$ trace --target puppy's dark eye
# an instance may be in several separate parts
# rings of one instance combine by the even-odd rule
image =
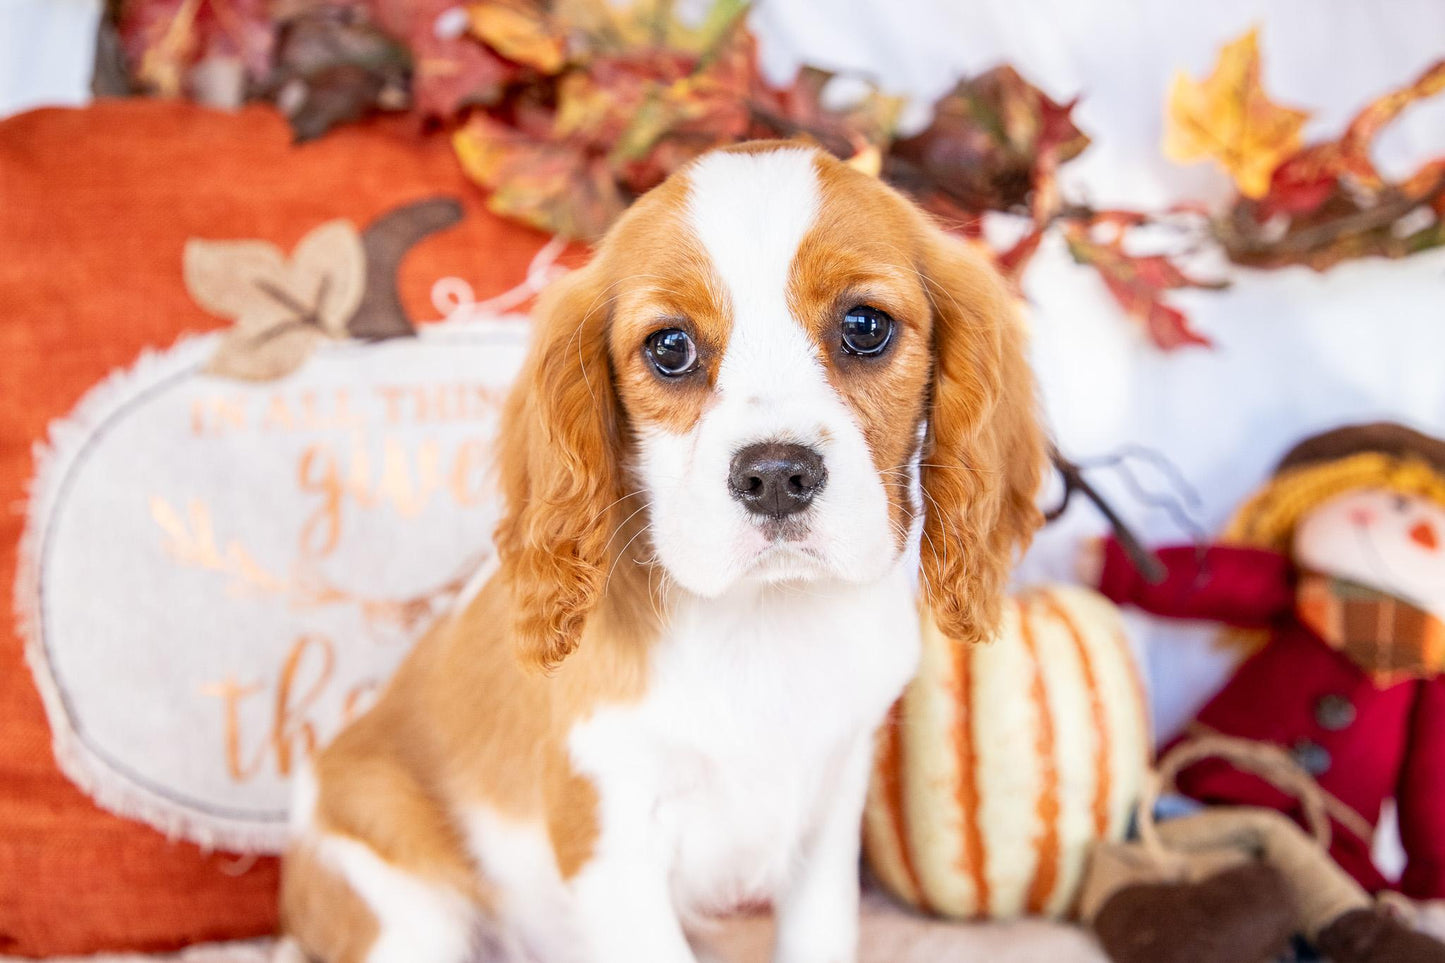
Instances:
[[[883,311],[864,305],[860,305],[849,309],[842,321],[842,345],[845,352],[856,355],[871,356],[880,354],[887,346],[891,339],[895,325],[893,319]]]
[[[645,343],[645,353],[655,368],[663,375],[669,377],[677,377],[688,373],[696,367],[698,357],[696,347],[690,335],[681,329],[670,328],[657,331],[649,335]]]

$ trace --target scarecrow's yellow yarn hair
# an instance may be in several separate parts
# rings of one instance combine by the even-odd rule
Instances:
[[[1406,495],[1425,496],[1445,506],[1445,477],[1424,460],[1412,457],[1397,457],[1377,452],[1366,452],[1285,470],[1253,494],[1236,512],[1220,537],[1223,542],[1290,554],[1296,525],[1306,514],[1334,496],[1361,489],[1382,489]],[[1250,652],[1263,643],[1263,632],[1227,629],[1221,639],[1222,646]]]
[[[1445,505],[1445,477],[1422,459],[1410,457],[1402,458],[1375,452],[1365,452],[1341,458],[1286,470],[1262,487],[1238,509],[1223,533],[1222,541],[1288,553],[1295,527],[1304,515],[1332,497],[1349,491],[1372,488],[1426,497]]]

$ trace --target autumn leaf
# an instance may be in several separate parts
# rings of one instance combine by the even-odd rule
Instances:
[[[531,67],[547,75],[559,73],[566,61],[567,47],[564,26],[537,4],[523,0],[486,0],[469,4],[467,8],[471,34],[505,58]]]
[[[466,10],[455,0],[369,0],[369,8],[381,28],[408,45],[413,64],[411,93],[414,111],[423,119],[451,121],[461,109],[471,106],[491,106],[500,103],[508,87],[523,75],[523,67],[510,62],[470,35],[470,19]]]
[[[347,325],[362,299],[365,287],[366,261],[361,238],[352,223],[337,219],[321,225],[302,238],[289,259],[275,245],[259,240],[224,241],[188,240],[183,253],[183,275],[187,289],[199,306],[211,313],[235,319],[206,368],[210,373],[247,380],[272,380],[297,369],[322,340],[346,338]]]
[[[755,52],[750,37],[740,31],[700,62],[679,62],[676,77],[649,85],[636,110],[627,117],[618,137],[605,151],[626,190],[635,195],[650,189],[690,160],[711,149],[748,138],[750,120],[749,91],[756,75]]]
[[[696,156],[713,147],[743,139],[749,132],[748,96],[757,74],[751,38],[743,31],[722,29],[736,20],[734,0],[718,0],[688,41],[679,41],[662,21],[652,21],[649,30],[657,43],[681,43],[681,49],[670,46],[647,47],[639,18],[666,15],[667,4],[645,4],[619,10],[578,3],[558,4],[551,15],[574,36],[579,27],[562,13],[593,18],[589,53],[529,95],[517,97],[499,113],[475,112],[453,135],[454,148],[468,176],[491,192],[487,203],[492,211],[548,231],[586,240],[600,235],[632,199]],[[705,41],[712,45],[698,53],[690,50],[691,43]]]
[[[378,110],[398,110],[409,106],[410,56],[406,48],[375,25],[359,8],[326,6],[303,12],[279,25],[274,60],[265,91],[287,117],[298,143],[315,139],[340,124],[349,123]]]
[[[1011,67],[1003,66],[963,81],[936,103],[934,121],[921,133],[894,143],[885,163],[885,174],[936,212],[948,217],[991,210],[1004,211],[1030,209],[1041,223],[1049,213],[1035,208],[1056,206],[1035,202],[1054,199],[1053,176],[1059,165],[1080,154],[1090,141],[1071,121],[1072,102],[1060,104],[1029,83]]]
[[[1360,111],[1337,140],[1311,144],[1287,159],[1274,171],[1268,192],[1259,202],[1258,215],[1261,221],[1277,216],[1309,214],[1340,193],[1347,191],[1353,196],[1379,193],[1388,186],[1375,167],[1371,153],[1375,141],[1383,129],[1411,104],[1445,91],[1445,60],[1430,66],[1414,83],[1381,96]],[[1429,164],[1399,186],[1406,196],[1418,197],[1434,191],[1437,179]]]
[[[1362,187],[1375,188],[1383,187],[1383,181],[1374,167],[1370,152],[1379,133],[1411,104],[1445,91],[1445,59],[1430,66],[1414,83],[1386,94],[1372,102],[1354,118],[1339,141],[1339,152],[1341,167],[1358,181]]]
[[[741,29],[718,36],[711,47],[700,54],[669,48],[641,49],[595,57],[584,70],[569,72],[557,85],[556,112],[549,138],[570,142],[587,151],[605,157],[625,194],[634,196],[648,190],[685,163],[709,149],[743,139],[749,134],[749,92],[756,77],[756,59],[751,37]]]
[[[1433,159],[1399,182],[1391,183],[1376,169],[1370,152],[1379,133],[1411,104],[1445,91],[1445,60],[1430,66],[1416,81],[1377,98],[1359,112],[1339,138],[1310,144],[1285,160],[1274,170],[1267,193],[1256,201],[1245,198],[1216,221],[1214,235],[1232,261],[1256,267],[1277,267],[1299,263],[1321,271],[1345,260],[1369,256],[1400,258],[1445,243],[1440,217],[1445,211],[1445,160]]]
[[[1037,251],[1044,234],[1043,228],[1035,227],[1004,251],[993,256],[999,270],[1017,289],[1020,285],[1021,276]]]
[[[903,98],[886,94],[864,78],[806,66],[799,70],[792,84],[782,88],[757,90],[752,95],[750,106],[754,123],[762,128],[758,133],[764,136],[801,137],[814,141],[840,158],[857,161],[881,174],[882,152],[892,144],[904,103]],[[868,160],[876,152],[876,159]]]
[[[1157,213],[1095,209],[1061,187],[1059,171],[1090,143],[1071,118],[1076,101],[1056,102],[1006,64],[964,80],[938,101],[929,127],[905,139],[896,135],[901,103],[863,78],[806,67],[780,88],[763,79],[743,0],[705,0],[699,17],[683,20],[667,0],[110,0],[123,74],[117,88],[221,100],[246,96],[275,101],[303,140],[379,109],[411,109],[426,130],[445,129],[466,175],[488,192],[487,206],[501,215],[565,237],[595,239],[642,193],[709,149],[761,136],[809,141],[912,195],[953,231],[985,251],[1015,286],[1049,234],[1061,233],[1076,260],[1093,268],[1124,311],[1162,348],[1208,343],[1167,299],[1175,289],[1216,286],[1189,277],[1165,256],[1133,254],[1124,243],[1126,232],[1187,219],[1236,264],[1267,268],[1298,264],[1321,270],[1348,258],[1405,256],[1445,244],[1445,158],[1432,159],[1407,176],[1393,180],[1375,167],[1372,150],[1379,133],[1412,104],[1445,91],[1445,61],[1366,105],[1338,137],[1300,146],[1306,112],[1274,104],[1263,91],[1257,31],[1225,45],[1210,77],[1197,81],[1179,73],[1169,91],[1164,151],[1175,160],[1213,159],[1231,174],[1240,192],[1222,213],[1185,203]],[[273,377],[296,366],[323,337],[381,338],[415,333],[395,291],[395,266],[409,244],[461,216],[454,203],[434,198],[382,217],[363,234],[360,261],[349,243],[304,241],[290,260],[262,242],[198,242],[187,254],[187,279],[201,304],[236,321],[212,367],[242,377]],[[984,241],[983,215],[995,212],[1015,218],[1013,241],[996,252]],[[352,261],[365,280],[360,306],[351,303],[347,270]]]
[[[133,76],[140,86],[162,96],[177,97],[183,92],[187,73],[197,57],[202,45],[197,22],[202,0],[181,0],[177,3],[163,5],[159,3],[128,5],[119,25],[122,44],[133,66]]]
[[[266,76],[275,35],[268,0],[128,0],[120,5],[116,21],[121,44],[137,87],[162,96],[190,95],[206,101],[235,106],[247,82]],[[229,81],[220,84],[216,78],[229,73]],[[205,63],[211,70],[199,74],[197,68]]]
[[[553,0],[552,11],[556,19],[566,24],[592,55],[617,55],[649,50],[670,52],[694,58],[702,57],[714,50],[740,22],[748,7],[748,0],[712,0],[695,23],[688,23],[676,15],[675,0],[622,0]]]
[[[554,122],[548,136],[559,141],[570,141],[603,153],[615,152],[628,160],[642,156],[668,129],[694,111],[686,88],[679,85],[690,76],[694,65],[688,58],[664,53],[653,56],[607,56],[592,63],[586,71],[572,71],[558,81]]]
[[[1326,143],[1304,148],[1282,162],[1272,173],[1268,189],[1258,200],[1255,210],[1256,221],[1265,222],[1280,216],[1290,217],[1307,214],[1317,210],[1339,191],[1342,168],[1338,143]]]
[[[465,172],[471,179],[490,190],[487,205],[493,212],[549,232],[571,238],[596,239],[619,216],[627,204],[605,159],[579,151],[567,144],[534,139],[484,114],[475,114],[453,134],[453,146]]]
[[[1222,49],[1213,73],[1203,82],[1192,80],[1184,71],[1177,72],[1168,95],[1163,149],[1166,156],[1181,163],[1211,158],[1231,175],[1242,195],[1256,199],[1265,195],[1276,167],[1300,147],[1301,130],[1310,113],[1277,105],[1268,98],[1262,86],[1257,30],[1252,30]]]
[[[1126,313],[1140,323],[1145,333],[1156,346],[1167,351],[1190,345],[1211,346],[1209,340],[1190,327],[1186,315],[1162,299],[1168,291],[1185,288],[1221,289],[1224,283],[1203,281],[1190,277],[1166,257],[1159,255],[1132,255],[1125,252],[1123,225],[1111,224],[1115,231],[1113,238],[1106,241],[1096,240],[1087,224],[1071,221],[1065,224],[1063,232],[1070,253],[1076,262],[1094,268],[1115,300]]]

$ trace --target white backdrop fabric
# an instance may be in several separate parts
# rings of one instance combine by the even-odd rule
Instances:
[[[1348,264],[1321,276],[1306,269],[1255,272],[1219,267],[1234,283],[1228,292],[1191,292],[1176,298],[1217,347],[1162,355],[1122,317],[1091,270],[1074,265],[1056,238],[1044,244],[1026,279],[1036,366],[1053,431],[1065,452],[1080,458],[1136,442],[1159,451],[1179,468],[1201,494],[1197,520],[1212,533],[1294,439],[1354,419],[1394,418],[1445,435],[1445,250],[1404,261]],[[1204,76],[1221,45],[1255,24],[1261,26],[1266,85],[1276,100],[1316,112],[1306,134],[1331,135],[1370,97],[1411,80],[1445,50],[1445,4],[1437,0],[1298,0],[1147,3],[1135,0],[762,0],[752,14],[768,74],[781,81],[801,62],[861,72],[924,106],[959,77],[1008,61],[1057,99],[1082,98],[1075,117],[1095,143],[1062,174],[1066,189],[1097,204],[1149,208],[1181,199],[1223,199],[1230,192],[1226,177],[1206,165],[1178,166],[1159,151],[1164,97],[1176,67]],[[42,104],[84,102],[97,0],[0,0],[0,115]],[[1173,733],[1224,678],[1230,666],[1210,645],[1213,629],[1139,619],[1130,620],[1148,663],[1159,736]],[[1079,538],[1102,531],[1102,521],[1082,503],[1041,535],[1019,571],[1020,582],[1072,578]],[[1411,110],[1382,140],[1380,160],[1393,172],[1445,150],[1445,103]],[[1183,537],[1166,513],[1131,499],[1125,487],[1106,477],[1099,480],[1142,533],[1155,542]]]

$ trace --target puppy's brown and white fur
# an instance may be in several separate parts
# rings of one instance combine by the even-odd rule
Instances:
[[[1032,532],[1042,453],[1021,334],[1000,281],[981,260],[881,183],[807,147],[767,142],[708,154],[635,203],[586,266],[562,280],[540,306],[530,358],[506,408],[499,464],[508,513],[497,531],[500,571],[417,644],[376,706],[319,755],[296,800],[297,835],[284,869],[283,920],[292,944],[322,963],[462,963],[485,944],[515,959],[649,963],[693,960],[685,930],[699,916],[766,899],[777,908],[777,961],[849,961],[855,955],[859,826],[874,731],[916,666],[919,597],[946,631],[970,642],[989,634],[1013,554]],[[786,515],[748,505],[737,459],[768,444],[813,458],[803,508]],[[892,336],[872,357],[844,348],[842,319],[861,304],[892,317]],[[655,365],[648,336],[681,329],[697,352],[693,369],[671,377]]]

